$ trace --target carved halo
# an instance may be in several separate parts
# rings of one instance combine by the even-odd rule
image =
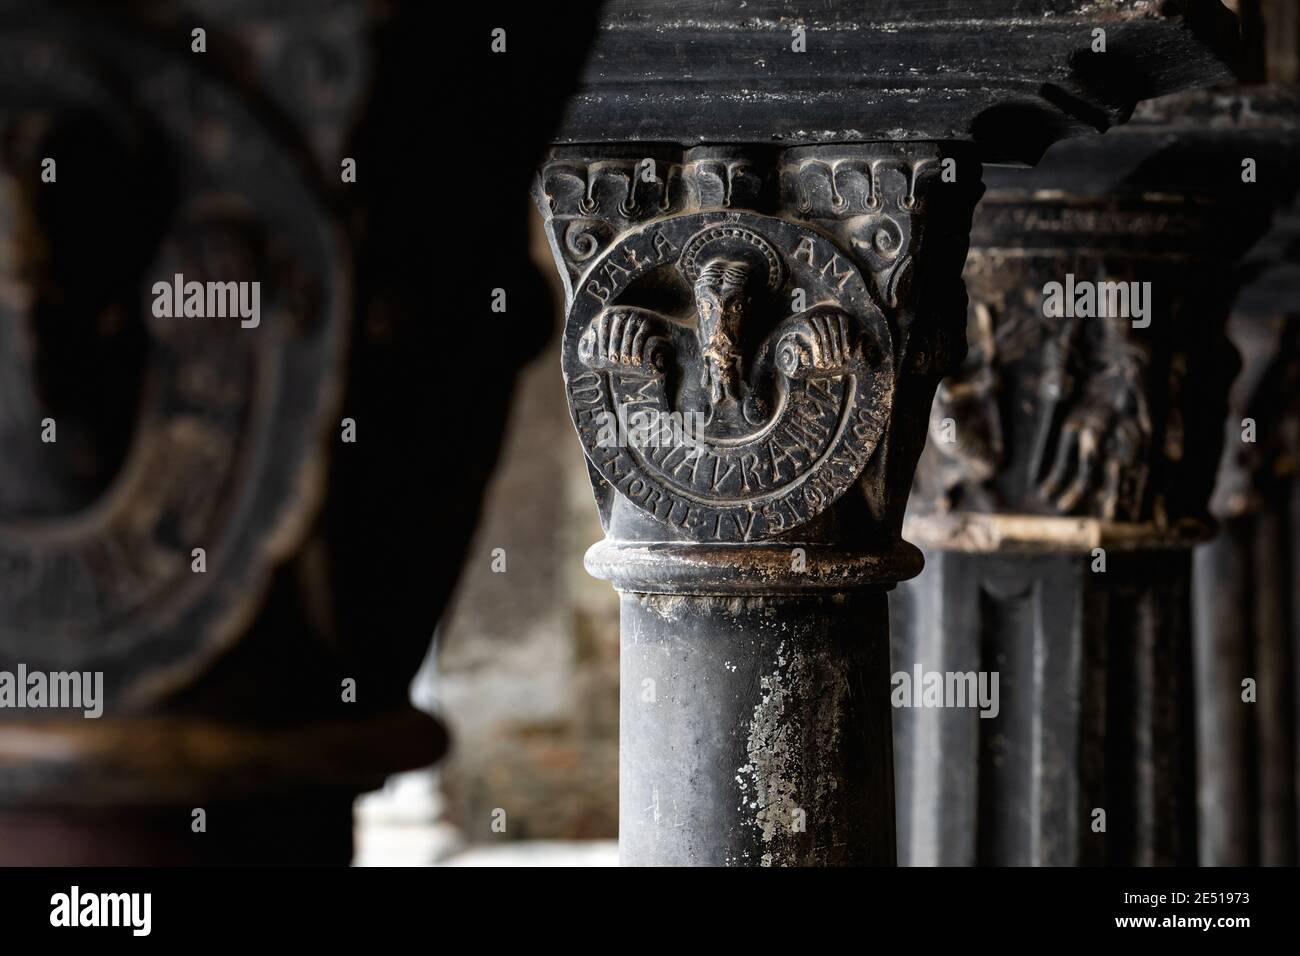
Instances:
[[[719,256],[747,261],[754,267],[756,276],[772,293],[781,288],[784,280],[784,268],[780,255],[770,241],[753,230],[730,223],[720,223],[701,230],[688,240],[678,261],[677,266],[689,283],[694,284],[705,264],[712,259]]]

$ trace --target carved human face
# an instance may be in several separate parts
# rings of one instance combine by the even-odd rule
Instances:
[[[699,336],[702,348],[720,356],[728,356],[738,348],[741,323],[748,300],[747,288],[749,276],[749,266],[744,263],[717,259],[708,263],[701,272],[694,286],[696,307],[699,320]]]

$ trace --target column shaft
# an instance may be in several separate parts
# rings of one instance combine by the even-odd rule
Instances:
[[[887,617],[884,591],[866,590],[851,594],[818,597],[739,597],[626,594],[622,596],[620,859],[626,865],[880,865],[894,862],[893,790],[888,690]]]

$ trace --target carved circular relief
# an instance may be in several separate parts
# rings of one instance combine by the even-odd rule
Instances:
[[[124,248],[135,267],[78,312],[53,313],[69,296],[45,294],[53,281],[26,282],[18,309],[0,308],[0,332],[34,334],[39,345],[64,344],[81,318],[93,329],[100,315],[126,316],[145,342],[127,449],[89,496],[37,497],[60,486],[60,456],[79,449],[80,407],[69,402],[51,410],[21,350],[0,350],[0,375],[11,387],[0,402],[0,435],[23,437],[0,469],[7,493],[0,496],[0,668],[24,662],[31,671],[103,670],[105,699],[113,706],[145,704],[197,673],[243,631],[275,563],[294,548],[319,499],[325,434],[332,424],[347,333],[350,264],[335,221],[299,156],[282,146],[237,94],[191,62],[137,35],[105,26],[92,47],[41,45],[39,28],[0,39],[6,79],[0,127],[77,131],[92,116],[109,128],[96,147],[146,183],[150,204],[128,221],[114,223],[99,256]],[[9,152],[0,164],[8,195],[36,210],[40,187]],[[32,215],[30,249],[51,248],[53,257],[74,255],[82,246]],[[61,397],[104,406],[117,397],[73,381]],[[42,447],[41,419],[57,420],[57,441]],[[46,311],[60,319],[57,337],[41,338]],[[214,290],[240,299],[228,298],[214,308]]]
[[[833,242],[810,228],[755,214],[716,212],[667,217],[628,232],[592,263],[581,279],[567,319],[563,361],[570,410],[585,451],[594,468],[627,500],[689,539],[738,542],[762,540],[800,526],[825,510],[852,485],[873,453],[890,416],[893,374],[891,332],[858,270]]]

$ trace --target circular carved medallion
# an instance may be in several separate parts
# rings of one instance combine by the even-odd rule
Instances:
[[[688,539],[738,542],[762,540],[800,526],[830,506],[855,481],[876,448],[890,415],[893,378],[891,332],[858,270],[833,242],[810,228],[756,214],[717,212],[672,216],[628,232],[593,262],[581,280],[566,323],[563,360],[570,410],[586,454],[599,474],[629,501]]]

